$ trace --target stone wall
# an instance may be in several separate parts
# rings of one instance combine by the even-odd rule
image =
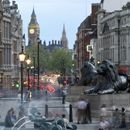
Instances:
[[[102,104],[106,104],[107,107],[111,107],[115,106],[120,107],[128,107],[126,108],[130,107],[130,94],[128,93],[124,93],[120,94],[112,94],[98,95],[84,95],[84,98],[89,100],[91,104],[93,110],[94,109],[98,109],[100,108]]]
[[[102,104],[106,104],[109,107],[113,106],[117,106],[124,107],[122,106],[130,107],[130,94],[128,93],[112,94],[107,94],[101,95],[97,94],[85,95],[83,94],[84,90],[88,89],[91,87],[83,86],[71,86],[68,91],[69,94],[68,95],[67,100],[70,102],[75,102],[79,99],[78,98],[82,96],[83,97],[87,100],[89,100],[91,104],[93,110],[94,109],[99,109]]]

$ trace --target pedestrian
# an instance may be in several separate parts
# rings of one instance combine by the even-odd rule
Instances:
[[[13,108],[12,111],[12,115],[11,119],[14,125],[16,123],[17,119],[16,113],[15,112]]]
[[[113,120],[112,118],[113,126],[115,128],[119,128],[120,122],[120,113],[118,108],[116,108],[113,112],[112,116]]]
[[[79,84],[79,77],[75,75],[74,80],[74,84],[77,85]]]
[[[69,122],[68,119],[67,119],[65,114],[62,114],[62,116],[64,123],[64,127],[67,128]]]
[[[100,113],[101,118],[102,117],[106,117],[107,119],[108,114],[106,106],[106,104],[104,104],[101,106]]]
[[[76,104],[77,110],[77,114],[76,112],[77,116],[77,122],[78,124],[82,123],[86,123],[84,121],[86,115],[86,111],[87,103],[84,99],[85,98],[80,97],[82,98],[79,98],[79,100]]]
[[[126,117],[125,113],[125,109],[126,108],[122,107],[121,112],[121,121],[120,128],[126,128],[126,118],[125,115]]]
[[[100,121],[99,130],[110,130],[110,125],[108,121],[103,117],[105,116],[100,116]]]
[[[62,122],[59,122],[63,128],[65,130],[77,130],[77,126],[68,122],[70,121],[67,119],[65,114],[62,114],[62,118],[64,123],[63,125]]]
[[[66,104],[65,103],[67,92],[65,88],[63,88],[62,91],[62,104]]]
[[[87,102],[86,113],[85,122],[87,123],[89,123],[87,122],[92,123],[91,112],[91,106],[90,102]]]
[[[58,77],[57,79],[59,86],[61,85],[62,81],[62,77]]]
[[[64,79],[63,84],[64,88],[67,84],[67,80],[65,79]]]
[[[14,124],[12,120],[12,116],[13,108],[12,108],[10,109],[9,109],[6,115],[5,120],[5,127],[10,127],[8,128],[13,127]]]

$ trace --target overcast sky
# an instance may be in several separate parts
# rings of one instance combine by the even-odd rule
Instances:
[[[120,9],[124,6],[122,5],[126,5],[127,2],[130,2],[130,0],[113,0],[111,3],[110,0],[105,0],[104,3],[103,7],[104,6],[103,8],[108,12],[111,12],[115,10],[122,10]],[[109,4],[108,5],[108,3],[109,3]],[[113,7],[113,5],[114,5],[114,6]]]
[[[76,39],[76,35],[77,29],[81,22],[89,15],[90,15],[91,5],[91,3],[98,3],[101,1],[99,0],[16,0],[16,2],[18,5],[19,10],[23,20],[23,30],[26,36],[26,40],[28,36],[27,31],[28,33],[28,24],[29,24],[33,8],[34,7],[37,18],[40,28],[40,36],[41,40],[46,40],[47,43],[52,40],[60,40],[63,28],[63,24],[65,24],[66,34],[68,39],[69,47],[71,50],[73,47],[74,43]]]

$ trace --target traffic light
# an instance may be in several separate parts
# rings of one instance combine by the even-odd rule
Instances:
[[[20,86],[19,82],[15,82],[15,86],[16,88],[20,88]]]

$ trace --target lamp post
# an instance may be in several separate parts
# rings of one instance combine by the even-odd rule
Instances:
[[[26,57],[23,51],[23,47],[22,45],[22,50],[20,54],[19,52],[19,59],[21,63],[21,104],[23,101],[23,62],[25,61],[25,57]]]
[[[27,69],[28,81],[28,90],[30,90],[30,84],[29,71],[29,65],[31,64],[31,60],[28,56],[28,59],[26,61],[27,65]]]
[[[40,74],[40,67],[39,60],[40,62],[39,57],[39,46],[41,43],[41,41],[38,37],[37,40],[37,63],[38,67],[37,65],[37,70],[38,76],[37,74],[38,78],[37,81],[38,79],[37,84],[38,95],[39,97],[39,91],[40,89],[39,82],[40,76],[39,78]]]
[[[33,51],[33,90],[35,86],[35,55]]]

